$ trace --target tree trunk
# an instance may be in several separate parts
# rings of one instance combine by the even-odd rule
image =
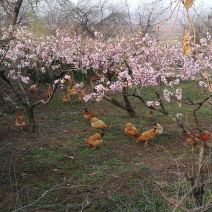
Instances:
[[[123,93],[123,98],[125,102],[125,106],[127,111],[129,114],[131,118],[135,118],[136,116],[135,110],[133,108],[129,100],[127,95],[124,94],[126,94],[126,90],[124,89],[123,88],[124,95]]]
[[[28,108],[27,110],[29,119],[29,125],[30,123],[29,128],[29,132],[31,133],[35,132],[35,124],[34,117],[34,113],[32,108]]]
[[[17,0],[17,1],[14,8],[12,16],[10,20],[9,25],[15,25],[16,24],[18,15],[22,4],[23,0]]]

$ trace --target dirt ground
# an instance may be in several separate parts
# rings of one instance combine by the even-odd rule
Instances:
[[[51,211],[155,211],[171,211],[172,206],[186,194],[190,188],[187,179],[189,170],[197,170],[198,148],[195,148],[193,156],[190,147],[186,142],[181,130],[171,121],[159,114],[154,114],[154,119],[149,121],[146,117],[146,111],[135,100],[134,105],[137,115],[135,119],[130,119],[127,113],[105,101],[84,103],[76,97],[71,98],[71,103],[66,104],[62,102],[62,95],[60,92],[51,103],[45,107],[40,106],[35,110],[36,132],[30,135],[27,124],[22,130],[16,127],[14,123],[16,112],[9,114],[1,114],[0,120],[0,211],[34,211],[38,212]],[[89,122],[82,117],[86,107],[95,112],[109,127],[105,130],[104,147],[94,151],[83,145],[86,139],[98,131],[91,127]],[[124,133],[125,124],[130,121],[137,127],[139,133],[151,128],[155,122],[160,122],[164,128],[163,134],[149,142],[146,148],[142,142],[136,143],[136,137],[130,137]],[[181,209],[194,207],[194,203],[190,195],[187,195]],[[210,162],[205,169],[205,178],[210,179],[212,167]],[[209,186],[206,193],[205,202],[210,196]],[[27,122],[28,122],[25,110],[20,108]]]

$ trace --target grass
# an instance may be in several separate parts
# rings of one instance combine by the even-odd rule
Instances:
[[[42,108],[37,108],[35,112],[37,128],[37,132],[33,135],[29,135],[26,131],[20,132],[13,128],[1,127],[10,132],[10,136],[16,139],[10,144],[2,146],[2,153],[4,161],[0,167],[2,190],[6,197],[0,195],[0,200],[5,201],[4,210],[9,212],[33,202],[42,197],[34,206],[25,209],[28,211],[35,211],[39,207],[44,210],[59,211],[79,211],[84,207],[84,211],[92,212],[109,211],[120,211],[133,212],[140,211],[149,212],[153,211],[162,212],[168,212],[173,211],[160,192],[168,194],[167,198],[175,198],[176,194],[183,196],[189,189],[189,185],[178,178],[187,173],[187,168],[197,164],[192,160],[191,152],[180,129],[168,118],[154,111],[154,120],[148,121],[146,117],[147,109],[143,108],[137,99],[130,98],[137,114],[136,118],[130,119],[127,113],[105,101],[101,102],[92,101],[87,103],[82,102],[76,97],[72,97],[70,104],[64,104],[61,99],[61,94],[57,94],[50,104]],[[83,112],[86,107],[92,110],[108,125],[103,140],[104,147],[94,151],[83,145],[90,136],[99,131],[91,128],[90,123],[83,118]],[[155,122],[160,122],[164,129],[163,134],[149,142],[146,148],[142,142],[136,144],[136,137],[125,136],[124,129],[127,122],[133,123],[140,133],[151,128]],[[210,105],[206,105],[199,111],[201,123],[205,129],[211,124],[212,116]],[[201,99],[204,92],[199,92],[197,87],[190,88],[188,84],[183,84],[183,90],[188,97],[192,91],[193,102]],[[177,112],[183,114],[181,120],[185,123],[184,111],[176,101],[174,105],[165,104],[166,109],[174,116]],[[153,99],[155,95],[156,87],[142,89],[142,93]],[[190,208],[194,207],[194,202],[185,199],[184,207]],[[211,191],[207,186],[204,201],[206,202],[210,199]],[[190,126],[194,126],[192,122],[192,108],[188,108]],[[15,114],[5,116],[9,123],[17,115]],[[9,198],[18,192],[19,197],[15,196],[15,202]],[[196,155],[199,149],[195,149]],[[210,174],[206,178],[212,178]],[[58,189],[51,191],[54,187]]]

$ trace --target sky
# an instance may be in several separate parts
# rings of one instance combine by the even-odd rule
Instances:
[[[195,1],[195,5],[197,5],[202,2],[204,2],[204,4],[210,7],[212,7],[212,0],[195,0],[194,3]],[[130,5],[133,6],[137,6],[141,0],[127,0]],[[109,0],[114,3],[114,2],[118,2],[117,3],[122,1],[123,2],[127,1],[125,0]],[[81,0],[71,0],[72,2],[77,3],[79,1],[83,1]],[[166,4],[169,4],[170,0],[164,0],[163,1],[168,3]],[[151,0],[143,0],[143,2],[151,2]],[[95,0],[98,2],[99,2],[99,0]],[[94,0],[93,0],[94,2],[96,1]]]

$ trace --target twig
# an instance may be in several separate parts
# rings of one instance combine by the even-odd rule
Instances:
[[[168,17],[168,18],[165,19],[157,28],[157,30],[155,34],[153,34],[153,36],[157,35],[161,26],[163,26],[171,17],[178,5],[181,1],[182,0],[178,0],[173,10]]]
[[[14,212],[20,211],[27,208],[32,206],[36,204],[36,203],[40,201],[40,199],[41,199],[47,194],[52,191],[58,190],[61,189],[68,189],[75,188],[83,186],[86,187],[85,185],[79,185],[67,187],[57,187],[58,185],[54,187],[53,188],[46,191],[37,199],[32,203],[22,207],[13,211]]]

